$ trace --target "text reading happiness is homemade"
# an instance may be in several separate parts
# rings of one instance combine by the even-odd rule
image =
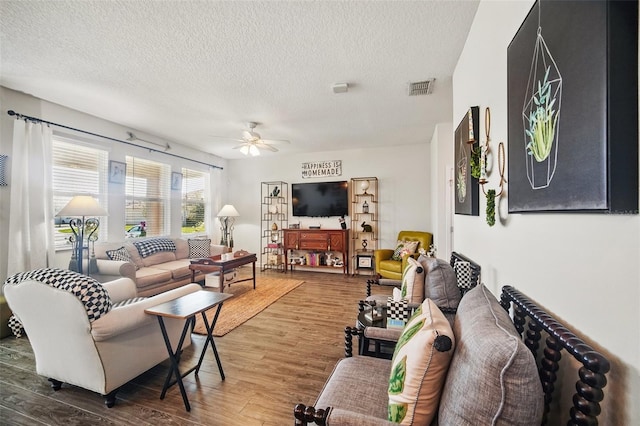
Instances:
[[[302,177],[305,178],[320,177],[341,176],[342,172],[342,165],[341,160],[335,160],[331,161],[323,161],[302,163]]]

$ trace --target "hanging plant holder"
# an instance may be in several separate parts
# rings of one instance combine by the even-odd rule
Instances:
[[[495,207],[496,191],[493,189],[488,189],[486,195],[487,200],[486,205],[486,221],[489,226],[495,226]]]
[[[485,190],[485,184],[488,183],[487,162],[487,156],[490,151],[489,145],[490,137],[490,110],[487,106],[485,110],[485,121],[486,143],[482,148],[480,160],[480,177],[479,182],[486,197],[486,221],[489,226],[495,226],[495,211],[496,199],[502,196],[504,189],[504,184],[506,180],[504,177],[506,160],[505,159],[504,143],[500,142],[498,146],[498,167],[500,176],[499,185],[499,193],[494,189],[489,189]]]

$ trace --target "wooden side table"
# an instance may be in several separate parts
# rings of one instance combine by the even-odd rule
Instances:
[[[213,330],[217,320],[224,301],[234,296],[230,294],[225,294],[201,290],[158,305],[145,310],[145,313],[156,316],[158,320],[171,362],[171,366],[161,393],[160,399],[164,399],[167,389],[177,383],[179,387],[186,410],[190,412],[190,406],[183,383],[182,378],[194,371],[197,376],[208,345],[210,343],[223,381],[225,377],[218,352],[213,339]],[[179,369],[179,363],[184,341],[188,332],[195,324],[195,318],[198,313],[201,313],[207,332],[207,337],[197,364],[181,375]],[[185,324],[176,349],[173,349],[164,322],[165,317],[185,320]],[[206,311],[216,306],[217,308],[212,322],[210,325],[206,316]],[[170,381],[175,374],[175,381]]]

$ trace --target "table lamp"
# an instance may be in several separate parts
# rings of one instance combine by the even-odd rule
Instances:
[[[226,204],[228,205],[224,205],[217,215],[220,221],[222,234],[220,244],[228,247],[233,250],[233,238],[232,234],[235,217],[239,216],[238,212],[233,205]]]
[[[84,240],[89,241],[98,230],[100,223],[98,219],[94,217],[85,218],[88,216],[108,216],[107,211],[101,207],[93,197],[85,195],[75,196],[55,216],[64,217],[77,217],[70,221],[69,225],[73,233],[71,240],[73,247],[70,269],[83,274],[83,260]]]

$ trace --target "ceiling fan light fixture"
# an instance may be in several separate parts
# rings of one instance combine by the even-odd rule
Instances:
[[[248,155],[249,153],[249,146],[245,145],[240,148],[240,152],[245,155]]]
[[[248,150],[252,157],[253,156],[259,156],[260,154],[260,152],[256,145],[251,145]]]

